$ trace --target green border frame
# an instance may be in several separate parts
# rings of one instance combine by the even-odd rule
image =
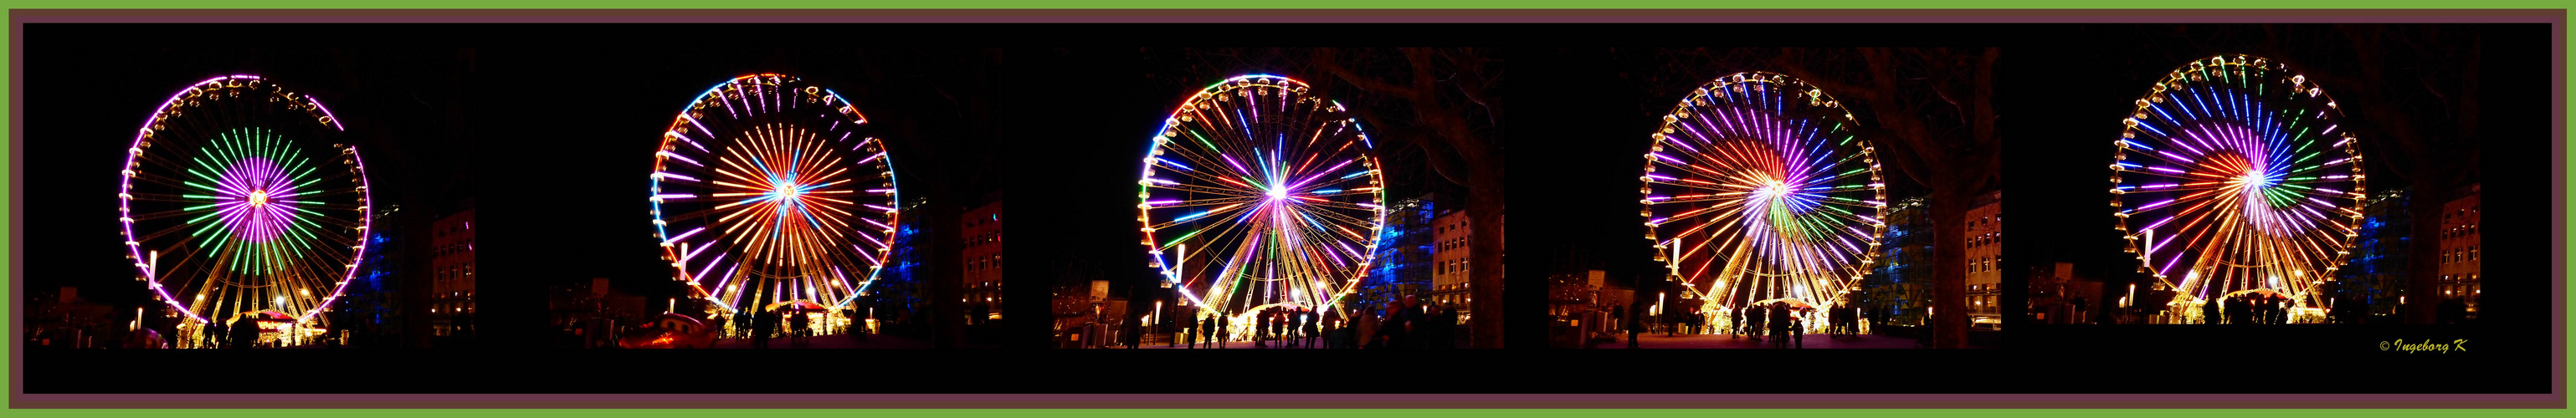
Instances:
[[[1238,417],[1381,416],[1558,417],[1594,414],[1646,416],[1661,414],[1773,414],[1811,416],[2006,417],[2121,417],[2329,415],[2340,418],[2422,416],[2430,411],[2374,409],[2344,410],[2210,409],[2193,410],[2043,409],[1870,409],[1612,410],[1515,409],[1509,410],[1378,409],[1287,410],[1026,409],[902,409],[858,411],[838,410],[776,409],[750,412],[763,415],[816,414],[893,414],[903,416],[964,417],[1044,415],[1050,417],[1121,417],[1202,413]],[[2045,0],[1964,0],[1933,6],[1921,1],[1847,0],[1823,4],[1796,3],[1794,7],[1765,7],[1761,4],[1679,0],[1600,0],[1579,2],[1536,0],[1308,0],[1289,5],[1263,3],[1234,5],[1182,0],[776,0],[759,7],[725,7],[731,9],[1426,9],[1682,9],[1720,7],[1750,9],[2140,9]],[[646,0],[391,0],[362,5],[326,0],[247,0],[220,3],[226,9],[703,9],[718,5],[702,1]],[[2568,3],[2537,0],[2472,0],[2431,3],[2384,0],[2295,0],[2248,4],[2242,1],[2174,0],[2152,3],[2154,9],[2420,9],[2430,5],[2450,9],[2546,9],[2567,12]],[[307,409],[114,409],[108,410],[12,409],[0,414],[14,417],[97,416],[275,417],[280,416],[317,416],[446,417],[463,413],[455,410]],[[200,1],[146,0],[5,0],[0,6],[9,9],[201,9],[216,5]],[[471,412],[491,417],[539,416],[704,417],[727,410],[665,409],[492,409]],[[2566,416],[2565,410],[2525,409],[2486,409],[2439,412],[2445,416],[2517,417]],[[16,233],[7,219],[13,196],[0,192],[0,238]],[[0,276],[15,270],[11,256],[17,250],[7,239],[0,239]],[[11,184],[13,150],[0,145],[0,184]],[[2568,187],[2562,193],[2562,220],[2576,217],[2576,187]],[[2576,259],[2576,233],[2561,237],[2562,259]],[[0,313],[16,301],[4,277],[0,277]],[[2576,69],[2576,48],[2561,51],[2564,68]],[[2576,118],[2576,107],[2562,101],[2562,121]],[[2576,146],[2559,156],[2562,162],[2576,161]],[[16,321],[0,319],[0,335],[6,335]],[[2576,186],[2576,169],[2558,180]],[[2562,47],[2576,47],[2576,36],[2560,40]],[[12,110],[10,101],[0,100],[0,115]],[[0,117],[0,132],[9,132],[8,120]],[[2560,301],[2576,295],[2576,287],[2569,287]],[[9,33],[0,31],[0,45],[9,43]],[[0,97],[13,93],[0,82]],[[8,344],[0,344],[0,357],[8,354]],[[2559,320],[2576,323],[2574,314]]]

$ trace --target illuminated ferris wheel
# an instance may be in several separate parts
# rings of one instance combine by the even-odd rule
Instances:
[[[2120,137],[2113,142],[2111,205],[2138,268],[2179,293],[2172,302],[2190,304],[2246,293],[2270,293],[2285,296],[2300,308],[2321,307],[2316,287],[2339,267],[2355,237],[2365,190],[2358,138],[2342,124],[2339,106],[2319,86],[2280,63],[2244,54],[2196,60],[2171,72],[2136,103]]]
[[[1855,119],[1831,95],[1793,78],[1775,73],[1750,72],[1721,77],[1692,91],[1666,115],[1645,158],[1640,203],[1657,261],[1665,263],[1670,275],[1684,284],[1686,298],[1699,299],[1708,311],[1728,311],[1756,303],[1827,304],[1856,285],[1873,262],[1885,225],[1880,214],[1885,205],[1884,181],[1869,141],[1854,135]]]
[[[344,128],[318,100],[252,74],[207,79],[177,92],[158,107],[138,131],[121,171],[119,209],[126,254],[157,301],[186,316],[179,328],[181,336],[196,336],[212,323],[233,326],[258,325],[262,342],[297,343],[321,332],[325,308],[338,298],[361,260],[368,226],[368,181],[356,147],[334,143]]]
[[[1351,293],[1372,260],[1376,234],[1384,220],[1382,180],[1371,143],[1358,120],[1340,104],[1313,94],[1305,83],[1279,76],[1253,75],[1230,78],[1203,89],[1180,104],[1153,135],[1138,185],[1138,219],[1150,262],[1171,286],[1179,286],[1198,311],[1234,316],[1282,305],[1320,312],[1333,309],[1338,299]]]
[[[835,312],[874,282],[883,268],[897,234],[899,200],[892,168],[884,144],[855,106],[830,90],[788,75],[760,74],[734,78],[709,88],[678,114],[662,134],[651,177],[654,231],[676,279],[691,285],[693,297],[709,301],[722,311],[809,310]]]

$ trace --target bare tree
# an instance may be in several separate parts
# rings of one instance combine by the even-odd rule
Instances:
[[[1389,142],[1422,149],[1426,165],[1442,179],[1467,188],[1466,209],[1470,227],[1468,295],[1474,318],[1470,323],[1473,348],[1502,348],[1504,315],[1503,274],[1506,158],[1501,139],[1503,114],[1502,61],[1492,50],[1472,48],[1398,48],[1393,55],[1378,51],[1347,51],[1331,48],[1313,49],[1313,64],[1357,89],[1383,97],[1354,109]]]
[[[2473,181],[2480,156],[2477,141],[2480,126],[2479,79],[2483,50],[2482,35],[2447,33],[2438,25],[2419,30],[2394,30],[2380,25],[2346,25],[2338,27],[2357,55],[2354,71],[2312,73],[2342,102],[2341,108],[2360,115],[2386,137],[2362,139],[2372,152],[2363,157],[2381,159],[2395,177],[2411,184],[2407,205],[2412,224],[2407,296],[2410,306],[2433,307],[2446,297],[2440,293],[2441,222],[2444,204],[2454,198],[2454,190]],[[2436,308],[2406,308],[2407,323],[2431,323],[2436,321]]]

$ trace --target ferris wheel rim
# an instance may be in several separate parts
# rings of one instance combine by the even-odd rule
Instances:
[[[170,110],[192,92],[202,92],[209,87],[240,88],[226,82],[240,83],[246,81],[255,89],[261,82],[284,91],[284,87],[257,74],[232,74],[213,77],[187,85],[166,98],[143,122],[130,142],[120,181],[120,229],[126,239],[127,256],[135,261],[134,266],[158,300],[198,323],[209,323],[208,314],[202,315],[179,303],[161,282],[163,278],[138,241],[134,228],[131,191],[135,172],[156,124],[172,117]],[[342,147],[352,162],[352,176],[362,204],[358,206],[358,231],[349,257],[330,293],[295,318],[294,324],[306,323],[325,311],[343,295],[364,260],[367,237],[371,230],[373,217],[368,209],[372,203],[369,178],[365,175],[362,156],[354,144]],[[290,105],[309,105],[322,114],[316,121],[336,132],[346,132],[340,120],[317,98],[288,92]]]
[[[1187,119],[1183,114],[1201,103],[1224,102],[1229,92],[1260,87],[1278,88],[1285,92],[1312,96],[1319,110],[1328,108],[1338,112],[1347,110],[1337,101],[1310,93],[1312,86],[1296,78],[1267,74],[1246,74],[1223,79],[1198,90],[1168,111],[1164,120],[1150,135],[1143,165],[1146,173],[1138,181],[1140,188],[1157,179],[1152,174],[1168,136]],[[1157,202],[1148,193],[1140,191],[1138,199],[1138,217],[1151,265],[1164,285],[1182,287],[1179,293],[1200,312],[1227,316],[1225,309],[1213,307],[1203,298],[1188,289],[1189,282],[1165,256],[1163,249],[1194,237],[1195,233],[1183,236],[1172,245],[1158,245],[1156,222],[1151,206]],[[1332,277],[1335,289],[1318,304],[1330,305],[1355,292],[1359,281],[1366,277],[1366,266],[1375,263],[1376,235],[1384,227],[1387,209],[1383,207],[1385,192],[1382,186],[1369,192],[1370,202],[1357,205],[1369,207],[1370,225],[1364,251],[1359,251],[1359,261],[1345,277]],[[1353,159],[1368,167],[1366,178],[1374,184],[1384,184],[1384,176],[1365,124],[1353,118],[1345,118],[1361,146]],[[1176,223],[1198,220],[1188,216],[1169,217]]]
[[[676,149],[674,139],[711,154],[712,150],[681,131],[688,128],[696,128],[702,134],[709,131],[700,117],[690,116],[691,112],[710,100],[731,100],[720,95],[727,86],[738,86],[746,82],[759,83],[766,77],[766,84],[784,87],[793,84],[805,84],[804,93],[822,98],[823,105],[835,105],[832,110],[847,117],[854,127],[868,123],[869,119],[857,109],[855,102],[820,84],[782,73],[758,72],[734,77],[712,84],[681,106],[660,137],[663,149],[655,154],[655,174],[651,179],[656,190],[662,189],[672,158],[687,159],[672,154],[668,149]],[[853,251],[871,266],[853,282],[848,276],[833,280],[849,288],[848,294],[836,298],[830,305],[836,309],[849,307],[881,277],[891,256],[893,242],[901,236],[901,189],[892,153],[883,138],[868,137],[862,140],[861,147],[872,141],[881,150],[879,155],[852,165],[879,164],[884,165],[884,180],[888,185],[884,192],[889,205],[883,208],[888,232],[873,234],[862,232],[859,236],[884,235],[880,252]],[[685,282],[692,290],[691,298],[703,300],[727,312],[740,311],[720,297],[724,287],[708,288],[701,278],[705,273],[692,274],[684,265],[691,259],[678,252],[673,245],[686,245],[677,241],[707,229],[703,227],[676,237],[670,234],[663,193],[656,192],[650,201],[656,237],[674,268],[675,279]],[[718,142],[722,138],[710,137],[708,142]],[[788,88],[786,92],[791,94],[801,89]],[[831,266],[838,275],[840,266]],[[711,270],[716,263],[710,263],[707,270]],[[729,148],[733,141],[724,141]],[[712,248],[702,248],[699,253]]]
[[[1801,109],[1814,111],[1813,118],[1843,124],[1829,130],[1847,135],[1855,144],[1835,148],[1849,148],[1845,161],[1860,159],[1873,180],[1867,183],[1874,199],[1870,201],[1868,222],[1844,225],[1870,225],[1869,232],[1859,236],[1868,247],[1854,252],[1857,256],[1847,263],[1820,270],[1772,274],[1741,272],[1736,274],[1776,277],[1803,276],[1825,277],[1831,285],[1847,289],[1857,287],[1878,256],[1876,249],[1884,238],[1887,201],[1881,165],[1876,159],[1873,141],[1850,130],[1863,125],[1831,93],[1798,77],[1772,71],[1740,71],[1703,82],[1677,99],[1671,109],[1663,113],[1664,121],[1651,136],[1652,140],[1641,177],[1641,217],[1646,218],[1648,237],[1656,249],[1655,258],[1664,264],[1668,278],[1681,280],[1683,297],[1701,299],[1703,304],[1725,310],[1734,306],[1733,297],[1709,294],[1726,281],[1724,272],[1703,277],[1683,276],[1679,270],[1688,257],[1672,246],[1680,244],[1678,236],[1666,237],[1662,229],[1676,219],[1657,217],[1656,204],[1681,203],[1670,198],[1658,200],[1653,191],[1662,176],[1656,174],[1656,165],[1683,163],[1675,158],[1661,155],[1667,143],[1676,143],[1684,134],[1674,126],[1692,118],[1694,107],[1706,107],[1713,92],[1718,95],[1746,91],[1749,84],[1756,91],[1767,89],[1781,94],[1771,109],[1754,109],[1770,116],[1785,113],[1792,97],[1805,97],[1809,103]],[[1821,295],[1825,289],[1806,290],[1806,286],[1790,286],[1795,290]],[[1694,282],[1711,279],[1711,289],[1702,289]],[[1695,159],[1703,152],[1685,147]],[[1676,235],[1692,235],[1700,233],[1695,228]],[[1702,263],[1713,264],[1726,262],[1713,259]],[[1765,86],[1795,87],[1791,90]],[[1700,135],[1695,129],[1690,135]],[[1815,140],[1829,139],[1811,136]]]
[[[2273,166],[2292,167],[2301,161],[2279,164],[2271,154],[2276,151],[2286,154],[2334,139],[2342,139],[2316,151],[2346,157],[2299,170],[2311,170],[2348,163],[2351,175],[2310,176],[2337,181],[2309,183],[2349,184],[2342,190],[2316,189],[2343,193],[2326,198],[2344,202],[2336,204],[2312,196],[2307,199],[2336,211],[2299,223],[2281,222],[2259,231],[2271,240],[2305,240],[2311,232],[2325,232],[2331,237],[2312,264],[2287,267],[2295,274],[2287,281],[2275,273],[2258,288],[2277,288],[2307,304],[2311,298],[2321,297],[2305,281],[2321,281],[2334,274],[2348,260],[2357,232],[2354,228],[2366,203],[2367,181],[2358,137],[2349,130],[2334,132],[2348,118],[2320,83],[2293,69],[2288,63],[2252,54],[2222,54],[2206,58],[2194,58],[2161,76],[2146,93],[2139,96],[2124,123],[2122,138],[2112,141],[2116,152],[2111,167],[2115,228],[2123,235],[2125,251],[2133,254],[2136,268],[2176,292],[2174,303],[2207,299],[2199,294],[2229,287],[2210,287],[2202,278],[2202,266],[2178,266],[2185,256],[2177,253],[2167,266],[2157,266],[2154,255],[2159,252],[2207,252],[2192,245],[2172,246],[2154,230],[2200,204],[2215,204],[2238,197],[2211,192],[2207,198],[2194,198],[2202,193],[2183,195],[2175,184],[2130,185],[2123,177],[2131,173],[2172,178],[2179,175],[2156,174],[2143,165],[2126,162],[2130,153],[2163,160],[2184,157],[2157,150],[2180,146],[2206,158],[2232,156],[2266,175],[2246,174],[2245,182],[2259,182],[2266,188],[2298,179],[2272,174]],[[2177,118],[2162,109],[2166,93],[2191,88],[2222,90],[2232,87],[2235,94],[2252,87],[2259,96],[2274,83],[2288,84],[2287,97],[2294,100],[2282,104],[2283,109],[2314,110],[2314,114],[2291,114],[2294,120],[2313,117],[2329,124],[2325,131],[2311,137],[2305,131],[2282,137],[2283,143],[2298,142],[2294,149],[2276,150],[2265,146],[2257,156],[2240,149],[2220,149],[2210,144],[2207,151],[2188,148],[2190,144],[2173,138],[2201,135],[2193,132],[2168,133],[2153,129],[2159,121],[2169,124],[2196,123],[2204,127],[2225,122],[2230,127],[2257,131],[2281,125],[2267,113],[2220,112],[2198,116],[2183,108],[2185,118]],[[2243,264],[2229,258],[2228,254],[2200,255],[2198,264],[2217,264],[2244,270],[2283,264],[2278,250],[2265,250]],[[2225,221],[2255,223],[2239,210],[2223,215]],[[2140,225],[2130,218],[2160,215],[2165,219]],[[2151,195],[2170,199],[2152,202],[2131,195]],[[2178,96],[2171,101],[2178,109],[2182,100],[2198,96]],[[2177,266],[2181,268],[2182,282],[2171,280]],[[2272,135],[2257,132],[2248,134],[2265,137],[2267,146]],[[2243,115],[2263,115],[2261,120],[2247,120]],[[2232,78],[2240,84],[2232,86],[2221,81]],[[2247,100],[2248,112],[2258,104]],[[2316,273],[2313,278],[2296,277],[2306,273]],[[2297,211],[2281,210],[2294,218]],[[2305,203],[2294,203],[2293,207],[2306,208]],[[2259,75],[2244,74],[2259,70]]]

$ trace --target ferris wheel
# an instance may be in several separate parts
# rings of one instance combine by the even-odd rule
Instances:
[[[697,97],[675,117],[661,137],[651,178],[655,235],[676,279],[688,283],[694,296],[725,312],[777,310],[782,306],[836,312],[877,280],[897,235],[899,196],[884,142],[854,105],[832,91],[791,76],[758,73],[718,83]]]
[[[2173,303],[2193,304],[2244,292],[2269,292],[2286,296],[2302,309],[2320,306],[2315,288],[2339,267],[2356,235],[2353,225],[2361,219],[2365,177],[2357,137],[2341,125],[2342,114],[2335,101],[2314,83],[2281,64],[2257,57],[2235,55],[2196,60],[2165,75],[2135,106],[2114,146],[2111,177],[2114,215],[2140,270],[2177,292]]]
[[[1153,135],[1138,185],[1138,218],[1151,267],[1158,269],[1168,286],[1178,286],[1199,312],[1238,316],[1275,307],[1290,307],[1317,312],[1335,309],[1338,299],[1351,293],[1373,259],[1377,233],[1384,221],[1382,178],[1371,143],[1360,122],[1340,104],[1317,95],[1303,82],[1279,76],[1249,75],[1224,80],[1199,91],[1180,104]]]
[[[1654,134],[1640,181],[1646,234],[1671,277],[1684,284],[1684,298],[1697,299],[1710,311],[1729,311],[1757,302],[1784,301],[1814,305],[1826,304],[1855,287],[1872,263],[1886,226],[1880,215],[1885,205],[1884,180],[1870,142],[1855,135],[1856,121],[1833,96],[1793,78],[1773,72],[1736,73],[1704,84],[1677,103]]]
[[[367,177],[356,146],[334,143],[345,129],[318,100],[256,75],[235,75],[205,79],[175,93],[157,108],[138,131],[120,171],[119,213],[126,254],[157,301],[186,316],[180,335],[197,335],[210,325],[240,326],[257,323],[263,342],[295,343],[320,332],[324,309],[338,298],[359,265],[369,224]]]

